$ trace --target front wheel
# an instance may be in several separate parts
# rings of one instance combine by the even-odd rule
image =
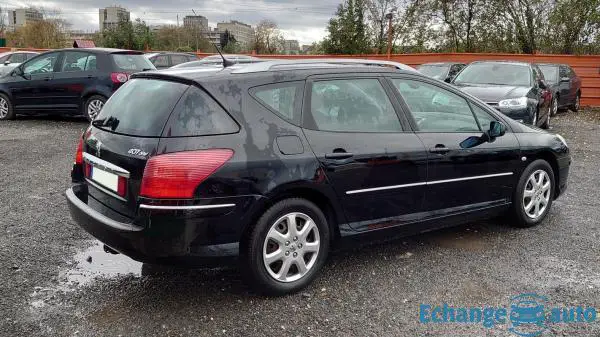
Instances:
[[[554,96],[552,100],[551,107],[551,115],[552,117],[556,116],[556,115],[558,111],[558,101],[557,96]]]
[[[578,111],[580,108],[580,101],[581,93],[578,92],[576,96],[575,101],[570,107],[573,112],[578,112]]]
[[[4,94],[0,94],[0,120],[7,120],[14,119],[15,117],[14,109],[11,103],[9,98],[5,95]]]
[[[550,209],[552,204],[555,186],[554,174],[551,166],[544,160],[535,160],[523,171],[516,188],[514,194],[512,210],[515,222],[514,225],[518,227],[529,227],[537,225],[545,219]]]
[[[308,200],[297,198],[289,198],[281,201],[269,208],[257,222],[251,233],[243,244],[245,248],[242,259],[247,276],[250,282],[258,292],[268,295],[279,296],[299,291],[313,281],[327,258],[329,247],[329,227],[325,216],[319,208]]]
[[[87,120],[93,121],[97,117],[107,100],[104,96],[98,95],[93,95],[86,100],[84,106],[84,115],[89,119]]]

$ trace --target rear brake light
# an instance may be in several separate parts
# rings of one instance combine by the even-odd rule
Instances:
[[[74,164],[77,165],[82,165],[83,163],[83,138],[84,137],[80,138],[76,151],[75,159]]]
[[[119,195],[124,197],[126,195],[127,189],[127,180],[125,177],[119,176],[118,179],[118,185],[117,192]]]
[[[129,76],[127,73],[123,73],[118,72],[114,73],[111,73],[111,78],[112,82],[118,84],[127,82],[129,78]]]
[[[141,186],[140,196],[151,198],[192,198],[195,190],[203,181],[227,162],[233,155],[233,150],[229,149],[212,149],[208,150],[190,151],[159,155],[151,158],[147,163],[145,168]]]

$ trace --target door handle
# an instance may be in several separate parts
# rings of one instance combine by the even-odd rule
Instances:
[[[52,79],[52,77],[47,77],[43,78],[44,81],[48,81]]]
[[[451,150],[442,144],[437,144],[436,146],[430,149],[431,154],[432,153],[445,154],[449,152]]]
[[[325,158],[328,159],[332,159],[336,160],[347,159],[353,157],[353,154],[348,152],[333,152],[335,153],[331,153],[325,154]]]

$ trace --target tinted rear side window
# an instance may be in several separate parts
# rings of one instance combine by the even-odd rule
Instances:
[[[239,127],[236,123],[220,105],[206,93],[195,86],[191,86],[179,101],[169,119],[163,133],[164,137],[177,137],[194,136],[213,135],[235,133],[239,131]]]
[[[132,79],[115,92],[102,109],[94,124],[103,129],[123,134],[150,137],[159,137],[166,122],[177,103],[189,86],[185,84],[167,81],[150,79]]]
[[[118,70],[127,71],[135,71],[152,70],[156,69],[152,63],[144,56],[140,54],[111,54],[111,58],[112,58],[115,65]]]
[[[254,97],[271,111],[288,120],[298,125],[300,121],[301,102],[302,98],[303,82],[283,82],[285,83],[280,83],[262,86],[251,89],[251,93]]]

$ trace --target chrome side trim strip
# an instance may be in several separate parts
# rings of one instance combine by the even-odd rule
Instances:
[[[427,185],[427,182],[418,182],[420,183],[415,183],[399,185],[387,186],[381,187],[371,188],[356,190],[347,191],[346,194],[350,195],[352,194],[365,193],[369,192],[387,190],[392,189],[396,189],[410,187]]]
[[[493,177],[508,176],[513,175],[513,172],[508,172],[504,173],[492,174],[487,175],[475,176],[461,178],[457,178],[444,180],[440,180],[429,182],[427,182],[427,185],[432,185],[444,183],[463,181],[479,179],[491,178]]]
[[[98,184],[87,178],[85,178],[86,182],[90,185],[113,197],[125,202],[127,202],[127,200],[126,199],[111,191],[105,188]]]
[[[227,208],[234,207],[236,204],[225,204],[205,205],[201,205],[179,206],[169,206],[155,205],[141,204],[140,207],[142,209],[166,210],[204,210],[208,209]]]
[[[346,193],[347,195],[385,190],[412,187],[418,186],[431,185],[469,180],[482,179],[496,177],[513,175],[513,172],[506,172],[504,173],[493,174],[458,178],[432,181],[428,182],[422,182],[406,184],[398,185],[387,186],[372,188],[363,189],[347,191]]]
[[[93,166],[98,167],[122,177],[129,178],[130,176],[130,172],[109,162],[84,152],[83,155],[83,159],[87,162]]]

